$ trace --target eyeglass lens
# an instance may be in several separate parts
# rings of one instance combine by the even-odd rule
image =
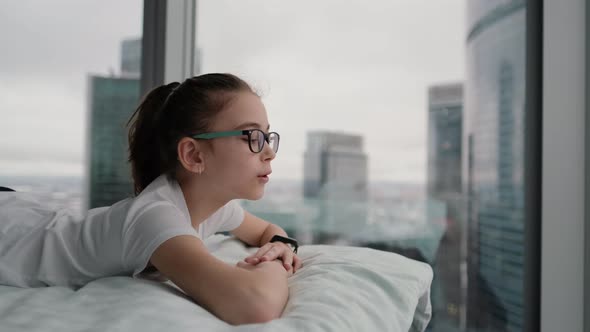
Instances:
[[[263,131],[259,130],[253,130],[251,134],[250,145],[254,152],[259,152],[263,149],[265,142],[265,135]],[[274,152],[277,152],[278,148],[279,139],[277,134],[273,132],[268,135],[269,142],[268,142],[271,148]]]

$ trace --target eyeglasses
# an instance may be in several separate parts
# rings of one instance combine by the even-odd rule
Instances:
[[[249,129],[247,130],[225,131],[219,132],[205,133],[191,136],[192,138],[199,139],[212,139],[214,138],[225,137],[247,135],[250,149],[253,153],[257,153],[261,152],[264,147],[265,142],[268,143],[272,150],[276,153],[278,152],[280,136],[278,133],[274,132],[265,133],[261,130],[257,129]]]

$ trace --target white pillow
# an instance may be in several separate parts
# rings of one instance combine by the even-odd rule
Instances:
[[[127,277],[113,277],[96,280],[77,290],[64,287],[26,288],[0,286],[0,326],[2,331],[159,331],[278,331],[282,332],[295,331],[424,331],[431,315],[429,289],[432,278],[432,270],[428,265],[391,253],[364,248],[312,245],[300,247],[299,255],[303,260],[303,267],[289,279],[290,297],[282,317],[267,323],[236,326],[231,326],[200,307],[170,282],[164,283]],[[226,236],[215,235],[205,242],[214,255],[233,265],[257,248],[244,248],[241,243]]]

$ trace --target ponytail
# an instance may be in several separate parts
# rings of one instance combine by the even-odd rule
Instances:
[[[177,81],[167,85],[163,85],[154,89],[148,93],[130,118],[127,124],[129,128],[128,138],[129,144],[129,160],[131,164],[135,195],[139,194],[145,187],[161,174],[161,170],[167,166],[164,148],[159,141],[159,134],[158,121],[175,89],[180,85]]]

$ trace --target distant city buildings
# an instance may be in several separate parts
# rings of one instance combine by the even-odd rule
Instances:
[[[315,206],[316,214],[314,224],[317,230],[315,234],[317,242],[327,242],[338,239],[337,229],[362,229],[367,220],[368,200],[368,175],[367,156],[363,150],[363,137],[359,135],[322,131],[310,131],[307,136],[307,146],[304,156],[304,171],[303,194],[307,205]]]
[[[121,76],[108,76],[90,75],[88,81],[88,99],[89,103],[87,153],[87,208],[92,208],[111,205],[120,200],[133,195],[133,187],[129,164],[128,163],[127,122],[138,105],[140,90],[139,79],[140,75],[141,43],[140,39],[122,41],[121,70]]]
[[[526,4],[524,0],[493,2],[482,0],[467,1],[467,29],[465,105],[463,139],[463,189],[467,197],[466,211],[467,227],[467,329],[503,331],[522,331],[524,310],[523,292],[524,282],[524,193],[523,186],[525,87]]]
[[[460,85],[433,86],[429,89],[428,194],[429,199],[445,202],[447,209],[447,229],[441,241],[434,268],[435,274],[432,297],[433,308],[432,331],[467,330],[522,331],[523,327],[524,201],[523,183],[525,71],[525,34],[526,6],[523,0],[493,3],[483,0],[468,1],[467,65],[462,108],[460,104]],[[463,203],[460,194],[466,199]]]
[[[304,198],[319,198],[328,200],[366,201],[368,180],[367,156],[363,150],[363,137],[359,135],[322,131],[312,131],[307,133],[307,146],[304,156]]]
[[[142,42],[141,38],[137,39],[129,39],[122,41],[121,48],[121,77],[128,78],[135,78],[139,80],[141,71],[141,60]]]
[[[428,153],[427,168],[427,189],[429,196],[443,198],[448,193],[458,194],[462,191],[461,185],[462,141],[463,87],[463,83],[450,83],[430,86],[428,90],[428,144],[427,149]]]
[[[427,193],[429,205],[444,203],[446,213],[444,220],[437,220],[444,225],[445,231],[438,248],[436,259],[433,263],[434,275],[432,291],[433,318],[430,326],[437,332],[440,325],[459,326],[461,312],[465,311],[465,305],[462,295],[460,262],[461,258],[462,233],[464,202],[462,198],[461,166],[462,162],[462,128],[463,106],[463,83],[458,83],[432,85],[428,90],[428,122]],[[428,216],[435,221],[436,215]]]

